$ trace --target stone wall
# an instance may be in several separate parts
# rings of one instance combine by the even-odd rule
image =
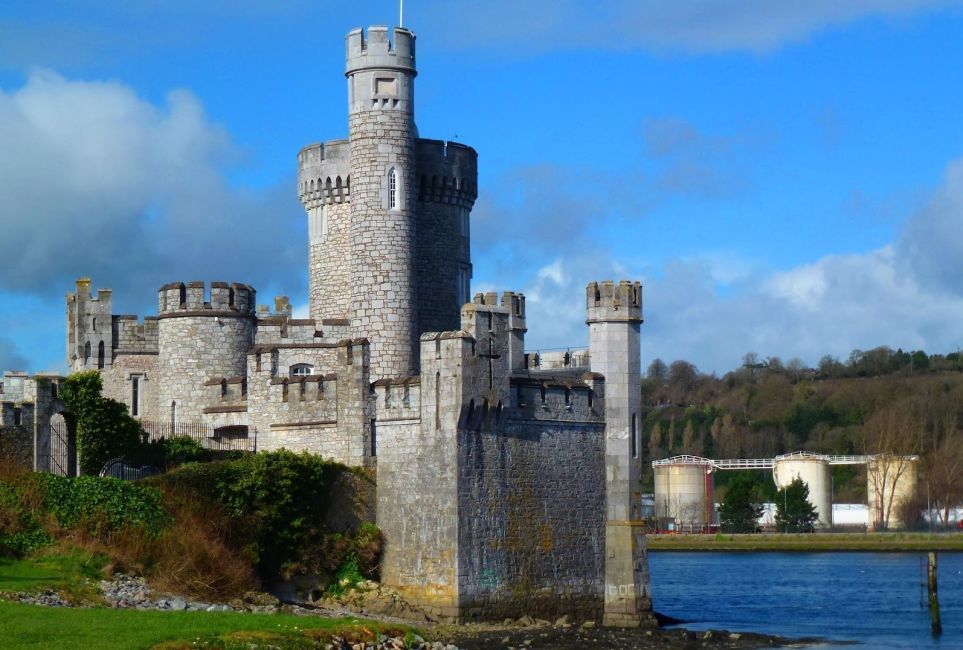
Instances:
[[[176,422],[200,421],[206,402],[204,382],[212,377],[231,377],[247,374],[246,359],[254,339],[254,317],[237,314],[183,316],[176,314],[161,314],[159,338],[160,350],[157,365],[158,376],[157,409],[164,418],[168,417],[172,403],[176,403]]]
[[[424,234],[417,239],[416,270],[418,302],[418,332],[454,330],[459,327],[458,313],[462,305],[470,299],[470,280],[472,272],[470,257],[470,212],[477,194],[477,155],[472,148],[455,143],[418,139],[417,144],[418,203],[417,231]]]
[[[332,140],[321,144],[313,144],[301,150],[298,156],[300,198],[308,216],[309,250],[308,270],[310,315],[320,324],[325,320],[349,318],[351,299],[350,287],[352,246],[351,239],[351,185],[350,146],[348,140]],[[338,333],[344,337],[348,333]]]
[[[410,114],[401,111],[371,110],[351,114],[349,124],[351,148],[352,187],[351,210],[351,318],[354,335],[369,337],[372,348],[372,374],[375,378],[411,375],[417,367],[416,351],[417,299],[414,276],[415,244],[417,240],[415,206],[413,121]],[[397,170],[397,208],[389,209],[387,188],[389,171]]]
[[[33,469],[33,434],[29,427],[16,427],[0,424],[0,459],[5,463],[9,462],[26,469]]]
[[[371,422],[374,416],[374,404],[369,389],[369,347],[365,340],[346,340],[335,344],[317,344],[313,347],[258,347],[250,354],[247,406],[250,425],[258,431],[258,448],[265,451],[283,448],[311,452],[354,466],[364,466],[372,463]],[[278,373],[278,365],[269,363],[270,358],[276,359],[282,352],[286,355],[297,355],[314,363],[315,372],[334,371],[302,378],[287,377],[287,366],[281,366],[283,374]],[[259,368],[256,358],[259,354],[262,360]]]
[[[547,619],[563,614],[594,619],[601,613],[603,593],[605,482],[604,425],[599,422],[538,422],[508,417],[500,423],[492,414],[475,428],[458,431],[458,522],[459,600],[461,618],[494,620],[526,614]]]
[[[157,371],[158,359],[157,354],[117,354],[111,366],[100,371],[103,384],[103,395],[128,405],[129,413],[133,414],[132,404],[133,394],[133,376],[138,378],[139,405],[137,417],[146,420],[155,420],[164,416],[164,411],[157,408],[157,390],[159,386]]]

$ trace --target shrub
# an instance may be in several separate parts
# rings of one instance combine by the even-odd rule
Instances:
[[[72,374],[61,383],[60,395],[69,411],[70,417],[76,425],[77,449],[81,471],[86,474],[97,474],[107,461],[116,457],[131,458],[137,454],[144,439],[144,433],[139,423],[128,414],[126,404],[102,397],[102,378],[96,370]]]
[[[129,528],[137,528],[156,538],[171,521],[161,502],[161,494],[157,489],[109,477],[83,476],[75,478],[67,478],[46,474],[38,474],[33,478],[43,483],[46,509],[53,514],[62,528],[69,529],[80,527],[97,536],[106,535]]]
[[[148,480],[174,490],[187,489],[196,493],[209,495],[223,506],[231,522],[231,537],[242,544],[242,550],[257,566],[262,577],[270,579],[281,575],[283,566],[297,561],[303,551],[323,536],[330,482],[345,467],[305,453],[297,454],[282,450],[275,452],[246,455],[238,460],[185,465],[168,474]]]

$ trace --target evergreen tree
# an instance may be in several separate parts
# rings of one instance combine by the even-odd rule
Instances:
[[[809,488],[798,475],[788,486],[778,491],[776,501],[776,523],[778,531],[794,533],[814,531],[814,526],[818,518],[814,507],[809,501]]]
[[[728,485],[724,499],[720,505],[720,522],[722,531],[730,533],[751,533],[756,531],[758,519],[763,511],[760,497],[751,479],[744,476],[738,476]]]

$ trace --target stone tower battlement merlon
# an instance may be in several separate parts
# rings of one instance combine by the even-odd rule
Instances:
[[[343,139],[309,145],[298,153],[299,197],[306,210],[325,205],[350,202],[350,148],[349,141]]]
[[[472,147],[458,143],[438,140],[418,139],[416,143],[416,162],[418,173],[418,201],[451,204],[471,209],[477,197],[477,153]]]
[[[390,42],[388,34],[389,28],[385,26],[372,26],[368,28],[367,39],[362,28],[355,28],[346,36],[346,76],[358,71],[371,68],[380,69],[400,69],[416,74],[415,57],[415,35],[409,30],[398,27],[393,29],[394,42]]]
[[[393,30],[394,41],[389,41],[388,27],[378,26],[368,28],[367,38],[360,28],[350,32],[346,38],[346,74],[349,84],[349,112],[353,114],[371,111],[395,111],[410,115],[414,113],[414,78],[417,73],[415,66],[415,35],[407,29],[397,28]]]
[[[250,285],[239,283],[211,282],[209,289],[201,280],[185,283],[169,283],[158,290],[158,319],[186,316],[221,316],[255,318],[256,292]]]
[[[590,282],[586,289],[587,324],[598,322],[635,322],[639,323],[643,322],[642,307],[642,292],[641,283],[637,281],[620,281],[616,286],[612,281]]]

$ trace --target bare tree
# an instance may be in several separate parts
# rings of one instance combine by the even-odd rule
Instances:
[[[668,366],[659,358],[655,358],[648,367],[647,372],[647,378],[656,381],[661,385],[665,383],[668,375]]]
[[[692,364],[683,360],[676,360],[669,366],[667,379],[671,398],[674,403],[679,404],[689,404],[691,395],[697,387],[698,373],[696,367]]]
[[[867,468],[869,496],[873,506],[871,514],[874,527],[878,529],[886,528],[896,513],[894,509],[895,501],[902,488],[902,482],[908,479],[914,463],[910,456],[918,452],[919,430],[922,425],[914,404],[908,399],[903,399],[874,413],[862,426],[864,448],[875,457]]]
[[[790,359],[786,365],[786,369],[792,378],[793,383],[797,383],[799,380],[802,373],[806,367],[804,362],[796,356],[795,358]]]
[[[926,464],[926,472],[930,493],[937,508],[938,515],[943,526],[948,524],[950,510],[963,502],[963,440],[959,435],[945,436],[941,443],[927,455]]]

